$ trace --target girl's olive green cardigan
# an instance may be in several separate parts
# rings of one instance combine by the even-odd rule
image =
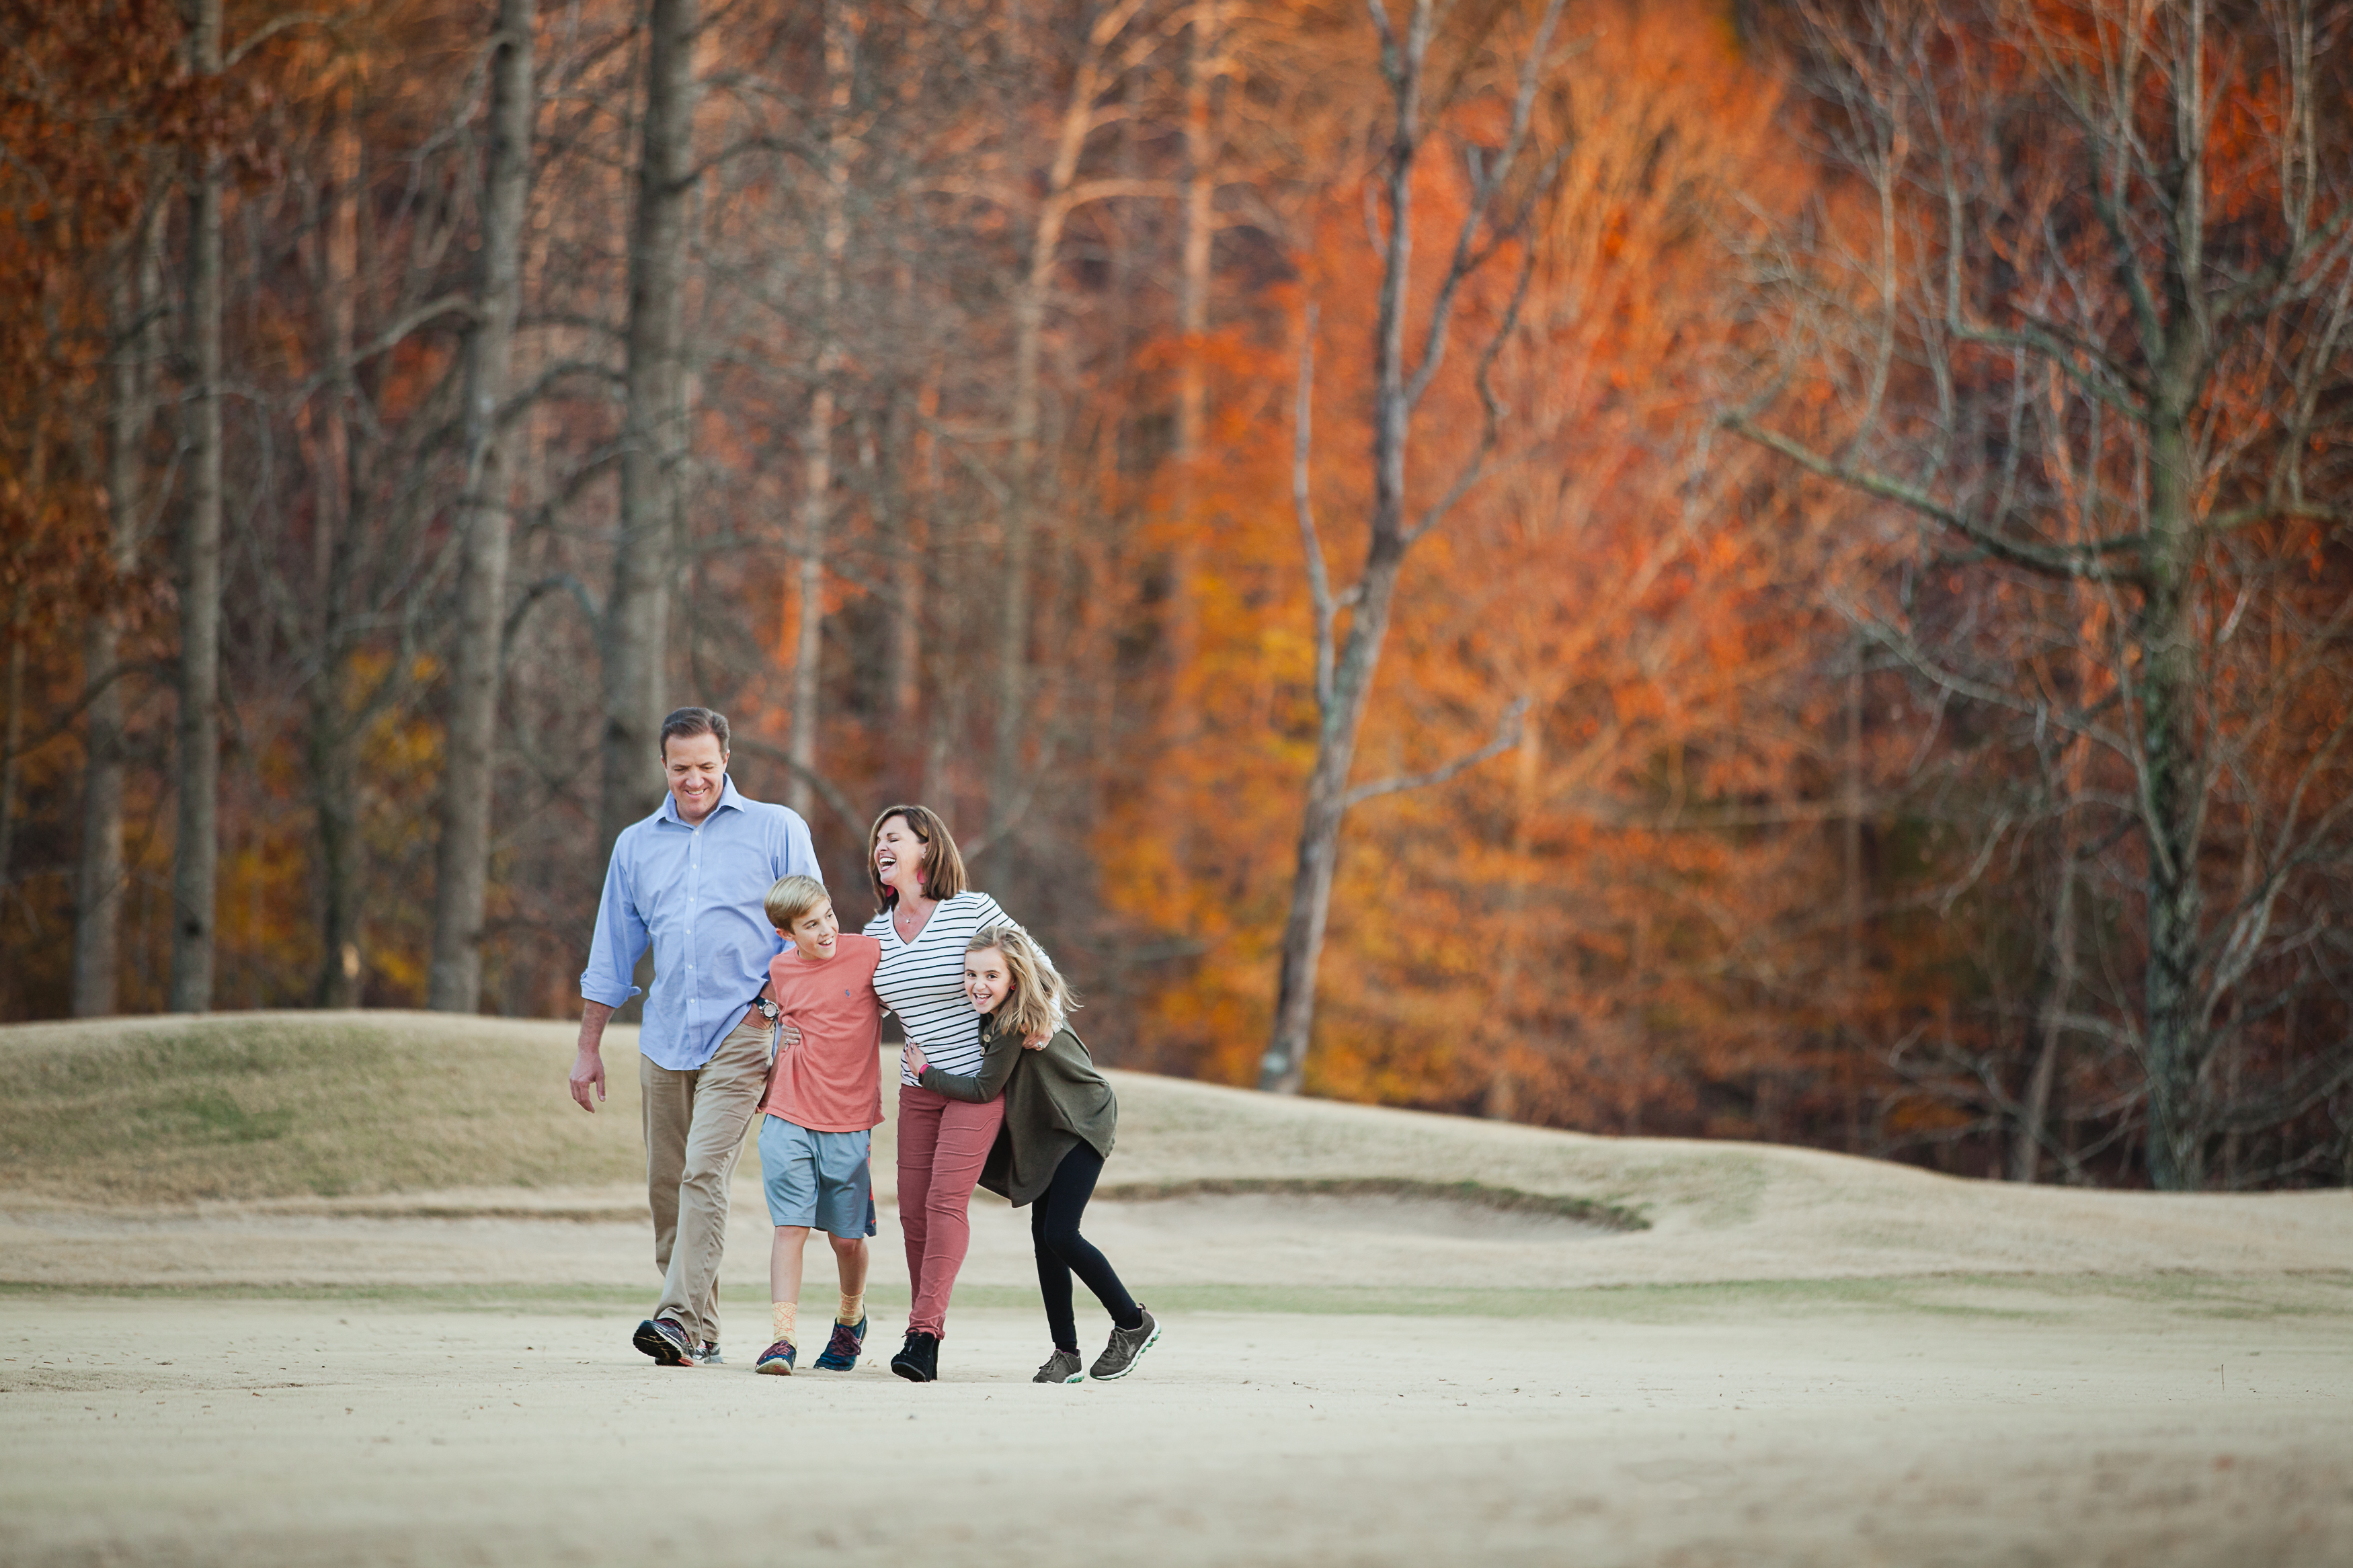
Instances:
[[[982,1103],[1004,1093],[1004,1127],[985,1164],[978,1184],[1007,1197],[1017,1206],[1030,1203],[1044,1191],[1065,1153],[1082,1141],[1106,1159],[1112,1152],[1117,1118],[1116,1098],[1078,1037],[1065,1026],[1039,1050],[1026,1049],[1016,1036],[997,1034],[994,1016],[983,1021],[981,1039],[985,1058],[978,1075],[954,1075],[929,1065],[920,1078],[923,1088],[954,1099]]]

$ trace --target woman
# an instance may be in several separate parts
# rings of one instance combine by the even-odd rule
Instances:
[[[993,897],[967,888],[965,866],[944,822],[924,805],[906,805],[887,808],[870,833],[869,868],[881,910],[864,930],[883,944],[873,989],[927,1060],[955,1073],[976,1074],[982,1068],[981,1016],[965,994],[963,969],[966,943],[981,929],[1008,921]],[[891,1363],[892,1372],[912,1381],[934,1381],[946,1305],[970,1241],[967,1203],[1004,1119],[1003,1102],[970,1103],[923,1089],[902,1059],[897,1131],[898,1205],[913,1297],[904,1347]]]
[[[1008,924],[984,929],[969,942],[965,968],[965,991],[983,1017],[984,1068],[977,1076],[948,1074],[926,1063],[920,1047],[906,1053],[923,1088],[972,1102],[1002,1100],[1004,1126],[979,1181],[1018,1206],[1030,1205],[1033,1247],[1053,1351],[1032,1382],[1063,1384],[1124,1378],[1159,1336],[1158,1322],[1129,1293],[1108,1260],[1080,1231],[1082,1216],[1113,1146],[1117,1118],[1116,1097],[1065,1018],[1075,1001],[1050,959],[1029,934]],[[1072,1306],[1074,1274],[1087,1284],[1113,1321],[1110,1341],[1090,1371],[1082,1373]],[[1021,1043],[1041,1033],[1049,1037],[1042,1049],[1020,1049]]]

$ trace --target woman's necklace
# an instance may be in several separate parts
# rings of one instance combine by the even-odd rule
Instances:
[[[893,919],[902,941],[912,942],[927,922],[928,915],[913,899],[899,903],[893,911]]]

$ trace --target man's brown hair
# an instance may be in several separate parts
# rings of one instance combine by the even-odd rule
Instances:
[[[704,707],[690,706],[674,710],[666,717],[660,728],[657,752],[666,760],[668,743],[671,739],[710,734],[715,738],[723,756],[728,752],[730,733],[728,721],[723,714]]]
[[[967,873],[955,841],[943,819],[928,807],[919,805],[894,805],[878,815],[870,831],[866,867],[880,905],[887,910],[895,904],[897,892],[883,882],[874,866],[875,851],[882,826],[893,816],[902,818],[925,848],[919,869],[923,895],[937,900],[951,899],[967,889]]]

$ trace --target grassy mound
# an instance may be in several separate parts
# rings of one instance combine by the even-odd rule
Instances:
[[[629,1188],[643,1181],[634,1031],[616,1029],[606,1042],[610,1098],[598,1116],[582,1115],[564,1090],[575,1030],[567,1024],[391,1012],[287,1013],[114,1019],[0,1027],[0,1194],[117,1206],[319,1197],[350,1200],[417,1194],[460,1194],[459,1212],[489,1214],[493,1189]],[[1147,1075],[1115,1073],[1121,1106],[1117,1194],[1127,1198],[1277,1192],[1451,1198],[1482,1207],[1534,1208],[1628,1231],[1643,1227],[1642,1206],[1681,1201],[1680,1183],[1719,1205],[1755,1188],[1754,1152],[1731,1145],[1624,1171],[1617,1145],[1536,1129],[1273,1096]],[[893,1124],[874,1135],[876,1191],[887,1200],[894,1185]],[[737,1180],[756,1179],[756,1157],[746,1152]]]
[[[1738,1143],[1599,1137],[1457,1117],[1278,1096],[1135,1073],[1113,1073],[1122,1109],[1108,1197],[1410,1198],[1560,1215],[1618,1231],[1574,1265],[1580,1283],[1952,1275],[2327,1272],[2340,1277],[2353,1250],[2353,1194],[2150,1194],[1966,1181],[1820,1151]],[[634,1031],[616,1031],[606,1050],[612,1098],[594,1118],[573,1107],[564,1089],[575,1030],[567,1025],[395,1013],[292,1013],[116,1020],[0,1028],[0,1199],[132,1209],[206,1200],[299,1200],[353,1216],[642,1217],[642,1154]],[[894,1128],[886,1123],[873,1141],[877,1199],[892,1201]],[[737,1165],[736,1200],[758,1214],[756,1156]],[[0,1237],[0,1247],[84,1243],[21,1229]]]
[[[616,1031],[606,1049],[612,1096],[598,1116],[583,1115],[565,1095],[571,1033],[561,1026],[421,1014],[239,1014],[26,1026],[0,1031],[0,1192],[108,1205],[353,1194],[481,1186],[577,1186],[642,1181],[633,1031]]]

